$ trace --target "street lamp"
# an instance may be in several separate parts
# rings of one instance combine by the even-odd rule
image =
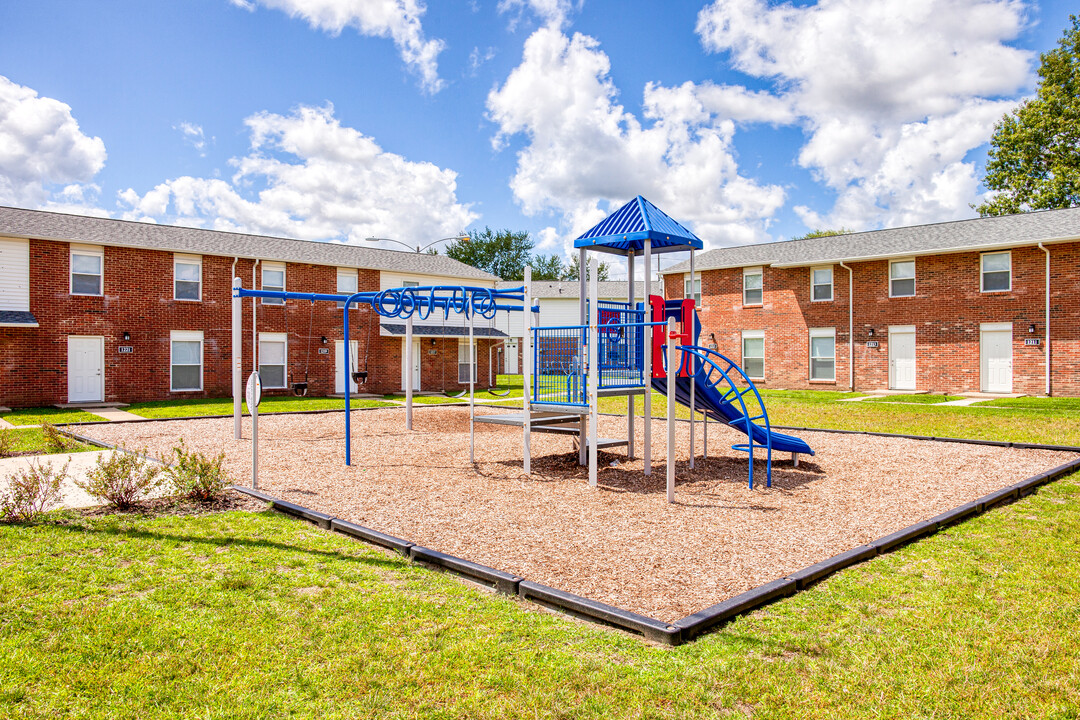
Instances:
[[[469,242],[469,236],[463,232],[458,235],[441,238],[422,246],[418,245],[414,247],[404,242],[390,238],[372,237],[364,238],[369,242],[392,242],[403,246],[416,253],[420,253],[430,247],[441,242],[457,240],[465,242]]]

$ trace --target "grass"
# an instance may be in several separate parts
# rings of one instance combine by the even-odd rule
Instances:
[[[650,646],[635,638],[545,613],[280,515],[231,513],[194,518],[117,516],[0,529],[0,716],[27,718],[321,717],[458,718],[754,718],[1073,717],[1080,711],[1080,582],[1080,481],[1073,475],[1020,502],[839,574],[810,590],[749,615],[693,643],[673,650]]]
[[[439,404],[460,404],[464,402],[468,403],[467,396],[464,398],[454,398],[443,395],[414,395],[412,400],[414,404],[428,405]],[[385,399],[398,401],[394,405],[405,402],[405,395],[391,394],[383,396]]]
[[[975,405],[1022,409],[1044,410],[1055,411],[1070,411],[1080,413],[1080,398],[1072,397],[1022,397],[1020,398],[1003,398],[980,401]]]
[[[25,429],[10,429],[6,431],[12,439],[11,451],[20,454],[48,454],[60,452],[71,453],[88,451],[98,449],[71,439],[71,448],[62,450],[55,450],[50,448],[43,432],[40,428],[27,428]]]
[[[962,396],[939,395],[933,394],[924,394],[908,395],[896,395],[884,396],[863,401],[864,402],[902,403],[911,404],[937,404],[943,402],[966,399]]]
[[[231,398],[211,398],[147,402],[131,404],[127,411],[145,418],[163,418],[197,416],[231,415],[233,411],[233,402]],[[345,409],[345,402],[343,398],[274,396],[263,398],[258,407],[260,414],[317,410]],[[394,404],[378,400],[353,398],[350,405],[354,408],[389,407]],[[242,404],[244,414],[248,412],[246,402]]]
[[[40,408],[17,409],[0,415],[0,417],[14,425],[39,425],[43,423],[58,424],[76,422],[104,422],[105,418],[80,410],[41,407]]]

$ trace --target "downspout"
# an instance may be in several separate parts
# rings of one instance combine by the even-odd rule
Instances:
[[[849,277],[849,297],[848,299],[849,321],[848,325],[849,329],[849,390],[854,392],[854,338],[853,315],[853,270],[843,262],[839,262],[840,266],[848,271]]]
[[[1045,328],[1044,332],[1045,338],[1045,394],[1049,397],[1052,391],[1051,370],[1051,335],[1050,331],[1051,309],[1050,282],[1051,275],[1050,256],[1050,252],[1041,241],[1038,246],[1045,254],[1045,317],[1044,322]]]

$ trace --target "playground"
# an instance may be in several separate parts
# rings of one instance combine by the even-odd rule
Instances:
[[[352,412],[353,466],[344,466],[342,414],[261,416],[260,488],[271,495],[541,583],[669,622],[1073,459],[1073,453],[822,432],[794,432],[818,453],[794,467],[789,459],[774,460],[772,487],[746,488],[746,454],[730,449],[741,435],[731,428],[710,428],[710,453],[689,470],[686,453],[680,451],[674,504],[665,500],[665,443],[653,444],[653,474],[645,476],[641,459],[627,461],[624,448],[599,452],[598,488],[591,489],[570,438],[547,434],[533,436],[531,475],[523,473],[520,427],[476,423],[476,467],[469,463],[469,410],[463,407],[417,408],[411,431],[405,429],[403,407]],[[192,447],[211,453],[226,451],[228,470],[240,485],[250,482],[250,418],[244,418],[243,439],[234,440],[230,418],[84,426],[84,433],[104,442],[148,449],[152,455],[165,456],[180,436]],[[626,432],[626,417],[600,416],[600,435]],[[676,444],[688,448],[689,422],[678,422]],[[662,438],[666,421],[654,420],[653,434]],[[477,415],[502,412],[493,408],[476,408]],[[644,429],[639,421],[636,441],[642,447]],[[763,471],[762,450],[756,463]]]

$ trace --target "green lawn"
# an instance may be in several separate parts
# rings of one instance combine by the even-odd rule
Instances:
[[[39,428],[27,428],[25,429],[16,429],[0,430],[0,434],[6,432],[12,440],[11,453],[36,453],[47,454],[55,452],[80,452],[99,449],[70,439],[71,447],[64,450],[52,450],[47,444],[43,431]]]
[[[0,417],[14,425],[39,425],[43,423],[59,424],[74,422],[104,422],[105,418],[80,410],[67,410],[56,408],[41,407],[43,408],[17,409],[0,415]]]
[[[184,417],[195,416],[231,415],[233,411],[232,398],[210,398],[136,403],[125,409],[129,412],[148,418]],[[345,403],[343,398],[277,396],[263,398],[258,407],[260,413],[290,412],[316,410],[344,409]],[[353,398],[350,405],[354,408],[389,407],[394,404],[378,400]],[[247,402],[242,404],[243,412],[247,413]]]
[[[240,513],[150,520],[127,516],[32,526],[0,526],[0,717],[111,717],[672,718],[859,718],[964,717],[1068,718],[1080,713],[1080,481],[1076,476],[1041,490],[1039,494],[837,575],[810,590],[765,608],[679,649],[652,647],[633,637],[554,616],[280,515]]]
[[[1037,410],[1060,411],[1071,411],[1080,414],[1080,398],[1072,397],[1023,397],[1019,398],[1004,398],[979,401],[976,405],[1013,408],[1023,408]]]
[[[933,394],[924,394],[908,395],[892,395],[873,398],[861,402],[907,403],[905,404],[935,404],[943,402],[966,399],[962,396],[939,395]]]

